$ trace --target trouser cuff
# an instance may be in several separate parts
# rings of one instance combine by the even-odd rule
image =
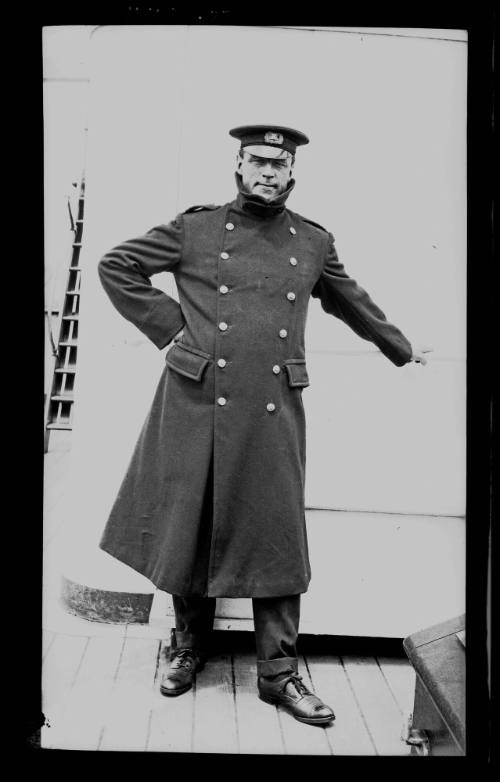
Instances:
[[[257,660],[257,672],[259,676],[274,676],[283,673],[287,673],[298,672],[298,659],[294,657],[282,657],[269,660]]]

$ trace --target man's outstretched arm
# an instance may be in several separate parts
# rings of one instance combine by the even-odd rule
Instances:
[[[384,313],[372,300],[368,294],[353,278],[349,277],[339,259],[335,248],[333,236],[328,234],[325,263],[321,275],[312,291],[312,296],[320,299],[322,308],[327,312],[342,320],[359,336],[374,343],[395,365],[402,366],[411,361],[426,364],[424,353],[429,352],[430,348],[414,349],[409,341],[397,327],[388,321]]]

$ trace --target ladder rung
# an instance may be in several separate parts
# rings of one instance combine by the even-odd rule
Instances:
[[[48,429],[57,430],[70,430],[72,429],[72,425],[67,423],[49,423],[46,428]]]
[[[83,224],[84,220],[81,218],[75,220],[76,223],[80,223]]]
[[[50,397],[51,402],[52,401],[71,402],[75,401],[73,395],[54,395]]]
[[[79,315],[77,314],[75,315],[69,315],[63,316],[62,320],[74,321],[78,321],[79,319]]]
[[[73,245],[72,246],[76,248],[77,247],[81,247],[82,245],[82,243],[80,242],[75,242],[71,244]]]
[[[75,374],[76,372],[76,367],[68,367],[66,368],[62,367],[60,368],[56,368],[55,371],[57,373]]]
[[[59,346],[68,346],[72,347],[72,346],[76,347],[77,345],[77,341],[60,341],[59,344]]]
[[[77,265],[75,266],[71,266],[69,267],[69,271],[76,271],[81,269],[81,266]]]
[[[68,290],[67,293],[69,295],[79,296],[80,295],[80,291],[72,290]]]

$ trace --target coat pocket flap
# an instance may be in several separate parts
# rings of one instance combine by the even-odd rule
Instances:
[[[201,379],[210,359],[200,354],[202,352],[192,350],[180,343],[175,343],[166,354],[165,361],[168,366],[180,374],[199,382]]]
[[[310,384],[305,362],[303,359],[291,359],[284,364],[288,375],[289,386],[294,387],[306,387]]]

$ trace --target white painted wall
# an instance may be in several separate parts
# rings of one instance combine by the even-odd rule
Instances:
[[[113,244],[141,233],[195,203],[223,203],[234,198],[234,161],[237,145],[227,132],[230,127],[249,122],[274,122],[301,128],[312,142],[298,151],[295,175],[298,183],[288,206],[326,226],[336,236],[338,252],[348,271],[365,287],[390,318],[414,341],[434,345],[435,353],[428,368],[412,365],[398,369],[312,301],[307,333],[311,387],[303,393],[308,419],[307,500],[308,506],[385,512],[463,515],[465,487],[466,75],[466,42],[324,31],[233,27],[111,27],[99,27],[91,36],[88,150],[86,164],[87,199],[84,243],[80,343],[75,416],[72,501],[74,577],[89,571],[82,549],[92,556],[94,585],[111,587],[122,580],[124,568],[95,548],[162,370],[164,360],[155,347],[112,309],[97,279],[96,262]],[[156,286],[173,291],[170,277],[154,279]]]

